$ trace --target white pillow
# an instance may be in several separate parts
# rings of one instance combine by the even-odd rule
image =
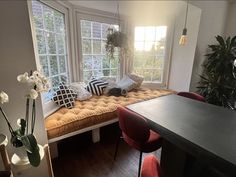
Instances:
[[[129,76],[125,76],[117,83],[118,87],[122,88],[120,89],[125,89],[126,91],[130,91],[135,88],[136,88],[138,84],[136,83],[138,82],[136,82],[128,77]]]
[[[85,83],[81,82],[73,82],[75,83],[71,83],[70,86],[77,94],[77,98],[76,99],[80,101],[88,100],[91,96],[92,98],[92,94],[85,89],[86,85]]]

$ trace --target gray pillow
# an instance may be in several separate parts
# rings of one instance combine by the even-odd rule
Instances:
[[[118,87],[122,89],[124,89],[128,91],[130,91],[135,88],[137,88],[138,84],[138,83],[131,79],[127,76],[124,76],[117,84]]]
[[[88,100],[92,95],[92,94],[85,89],[85,85],[86,87],[85,83],[81,82],[75,82],[70,84],[70,88],[71,88],[77,93],[77,97],[76,99],[80,101]]]

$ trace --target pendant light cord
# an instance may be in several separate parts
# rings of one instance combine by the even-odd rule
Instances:
[[[184,28],[186,28],[188,15],[189,1],[190,0],[187,0],[186,13],[185,17],[185,21]]]
[[[119,1],[117,0],[117,18],[119,29],[120,32],[120,19],[119,6]]]

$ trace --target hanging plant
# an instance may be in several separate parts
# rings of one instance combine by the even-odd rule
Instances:
[[[116,32],[112,32],[112,33],[107,35],[107,39],[105,47],[106,49],[107,54],[110,58],[114,58],[114,54],[116,46],[118,48],[120,48],[121,52],[125,54],[126,55],[127,55],[129,51],[128,38],[126,34],[119,31],[114,31]]]

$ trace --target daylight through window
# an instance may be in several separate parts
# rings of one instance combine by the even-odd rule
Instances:
[[[36,1],[32,1],[32,6],[33,18],[36,36],[40,67],[43,72],[50,80],[52,88],[50,92],[44,95],[44,101],[50,100],[51,96],[56,89],[60,83],[68,83],[68,71],[67,62],[68,54],[67,56],[66,38],[65,19],[65,15],[62,13],[40,2]]]
[[[108,76],[113,77],[117,79],[118,75],[119,75],[120,67],[118,56],[118,52],[116,51],[114,55],[114,59],[109,59],[106,53],[105,47],[108,29],[110,27],[114,27],[112,28],[118,29],[118,25],[111,25],[106,23],[102,23],[93,21],[81,20],[82,53],[83,61],[83,81],[85,82],[89,81],[92,77],[97,77]]]
[[[163,81],[164,69],[165,47],[167,31],[167,26],[137,26],[139,27],[135,27],[135,38],[134,45],[135,49],[134,51],[133,72],[135,73],[143,76],[145,82],[154,83],[162,83]]]

